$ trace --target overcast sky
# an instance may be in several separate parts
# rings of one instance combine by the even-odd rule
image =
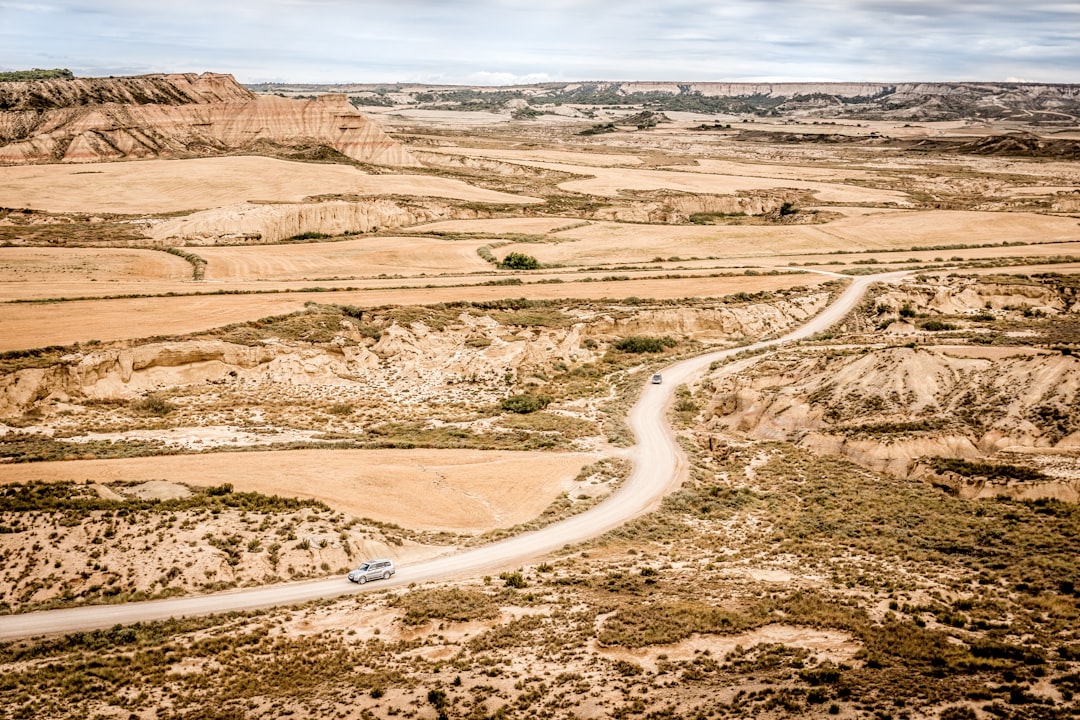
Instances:
[[[495,84],[557,80],[817,81],[1009,80],[1080,83],[1080,0],[453,0],[0,0],[0,70],[63,66],[82,76],[209,71],[232,73],[239,81],[400,82]]]

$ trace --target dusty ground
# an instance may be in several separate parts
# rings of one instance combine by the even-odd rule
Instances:
[[[13,166],[0,168],[0,206],[59,212],[145,214],[190,211],[248,201],[297,202],[311,196],[323,194],[404,195],[432,196],[481,202],[528,203],[535,200],[486,190],[451,179],[404,175],[368,175],[350,166],[298,163],[259,157],[227,157],[169,161],[158,160],[70,165]]]
[[[104,484],[156,480],[205,486],[231,484],[236,490],[318,500],[343,513],[422,531],[473,533],[523,523],[539,515],[560,493],[569,491],[579,470],[593,459],[586,455],[440,450],[370,450],[255,452],[45,463],[0,465],[0,484],[65,481]],[[507,482],[524,474],[528,468],[529,483]]]

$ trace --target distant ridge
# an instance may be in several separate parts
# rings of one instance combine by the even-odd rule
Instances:
[[[496,87],[484,86],[447,86],[412,84],[361,84],[325,85],[265,84],[248,86],[258,92],[334,91],[347,93],[356,104],[387,104],[379,100],[389,98],[399,104],[435,105],[452,109],[455,103],[465,110],[487,98],[489,105],[516,101],[537,109],[546,104],[623,105],[648,106],[660,110],[783,116],[787,115],[900,120],[950,120],[961,119],[1014,120],[1037,124],[1067,124],[1080,122],[1080,84],[1013,83],[1009,82],[914,82],[892,83],[865,82],[759,83],[717,82],[560,82]]]

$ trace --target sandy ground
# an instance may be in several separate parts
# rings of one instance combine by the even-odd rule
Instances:
[[[322,500],[338,511],[412,529],[472,533],[526,522],[538,516],[560,493],[569,490],[580,468],[597,458],[584,454],[422,449],[418,450],[318,450],[230,453],[0,465],[0,484],[66,480],[96,483],[159,481],[205,486],[232,483],[234,490]]]
[[[513,251],[528,252],[544,263],[642,262],[657,256],[758,258],[778,255],[817,254],[839,251],[900,249],[960,244],[1073,241],[1080,240],[1080,227],[1073,218],[1021,213],[884,210],[868,213],[859,213],[822,225],[750,225],[682,226],[646,225],[600,222],[559,233],[559,237],[575,241],[556,244],[505,246],[497,251],[502,254]],[[1014,248],[1012,254],[1025,254],[1023,248]]]
[[[848,167],[833,168],[776,164],[759,164],[704,158],[697,161],[696,165],[678,166],[680,171],[736,176],[743,176],[805,181],[815,180],[837,182],[854,179],[864,180],[880,178],[879,173]]]
[[[11,246],[0,248],[0,287],[5,283],[16,282],[47,283],[51,285],[58,282],[104,282],[148,279],[182,281],[192,278],[192,266],[182,258],[156,250],[113,248],[60,248]]]
[[[535,161],[528,152],[522,152],[520,158],[500,158],[545,169],[590,176],[584,179],[567,181],[558,186],[564,190],[614,198],[623,190],[671,190],[694,193],[733,194],[739,191],[793,188],[813,191],[818,199],[824,202],[853,203],[894,203],[905,206],[909,201],[908,196],[902,192],[815,181],[811,182],[793,179],[758,176],[718,174],[705,171],[655,170],[622,167],[616,168],[596,166],[585,168],[580,165]],[[473,157],[487,157],[485,150],[442,148],[442,152]]]
[[[197,248],[198,255],[207,261],[206,280],[316,280],[325,278],[367,276],[382,274],[406,274],[464,272],[482,272],[493,267],[476,253],[476,248],[491,241],[454,242],[437,238],[373,237],[330,243],[270,246],[214,247]]]
[[[410,227],[409,231],[424,232],[502,233],[545,234],[550,233],[560,228],[587,225],[592,222],[570,217],[517,217],[515,218],[493,218],[439,221]]]
[[[57,212],[164,213],[205,209],[248,201],[298,202],[307,197],[325,194],[399,194],[499,203],[530,203],[533,199],[474,187],[458,180],[418,175],[367,175],[350,166],[291,162],[262,157],[226,157],[182,160],[159,160],[71,165],[41,165],[0,167],[0,206]]]
[[[473,157],[480,157],[512,161],[538,161],[569,164],[590,167],[612,167],[641,165],[643,161],[641,156],[637,154],[536,149],[522,150],[493,148],[471,149],[430,148],[431,152],[440,152],[448,154],[466,154]]]
[[[819,284],[829,278],[812,274],[797,275],[682,278],[532,285],[526,289],[520,286],[484,286],[306,293],[282,293],[251,295],[219,295],[75,301],[49,304],[0,304],[0,351],[70,344],[92,340],[108,341],[153,336],[192,333],[232,323],[302,310],[306,302],[346,304],[367,307],[407,304],[431,304],[461,300],[478,301],[526,296],[535,299],[659,298],[708,297]]]

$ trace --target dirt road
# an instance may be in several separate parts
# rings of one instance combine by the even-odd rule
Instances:
[[[664,384],[646,386],[630,413],[629,423],[638,441],[630,453],[635,466],[627,482],[606,501],[584,513],[548,527],[475,549],[401,568],[393,579],[362,586],[352,584],[342,577],[262,587],[210,595],[114,605],[81,607],[0,617],[0,641],[43,634],[63,633],[176,617],[254,609],[346,595],[360,590],[383,589],[404,585],[492,573],[502,569],[514,567],[562,547],[588,540],[654,509],[665,496],[680,485],[686,473],[686,461],[666,420],[666,409],[677,387],[708,367],[710,363],[739,352],[763,348],[809,337],[831,327],[855,307],[871,283],[891,281],[908,273],[896,272],[856,278],[834,303],[804,325],[783,337],[740,348],[714,352],[680,362],[664,370]]]

